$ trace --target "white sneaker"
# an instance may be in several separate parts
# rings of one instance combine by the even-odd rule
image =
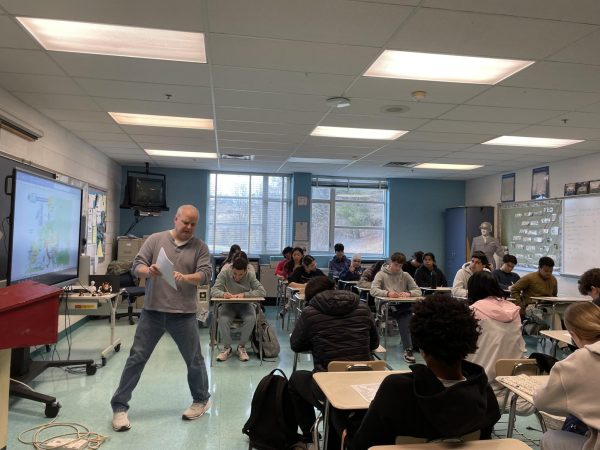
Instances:
[[[122,431],[126,431],[130,429],[130,423],[128,417],[127,411],[119,411],[113,413],[112,428],[113,426],[114,431],[120,432]]]
[[[232,352],[232,348],[230,347],[225,347],[219,354],[216,359],[218,360],[216,361],[225,361],[230,357]]]
[[[238,346],[237,350],[238,356],[240,361],[246,362],[249,361],[249,357],[246,351],[245,347],[239,346]]]
[[[182,420],[193,420],[198,418],[205,414],[205,412],[209,410],[211,403],[210,399],[203,403],[196,402],[192,403],[190,407],[185,410],[182,415]]]

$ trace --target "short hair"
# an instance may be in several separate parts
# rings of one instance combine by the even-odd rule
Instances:
[[[309,266],[315,259],[313,256],[309,255],[305,255],[302,260],[302,264],[305,266]]]
[[[538,267],[542,268],[541,267],[545,266],[553,268],[555,265],[555,263],[553,259],[547,256],[546,256],[539,258]]]
[[[310,279],[306,285],[304,294],[306,302],[308,302],[316,295],[321,292],[328,290],[334,290],[335,286],[334,282],[326,276],[318,276]]]
[[[512,263],[513,265],[517,265],[517,258],[513,255],[506,253],[503,257],[503,263]]]
[[[437,294],[416,303],[413,307],[413,314],[410,321],[410,329],[413,340],[413,345],[419,348],[436,359],[450,366],[464,360],[468,354],[474,353],[477,349],[477,341],[480,334],[478,322],[469,306],[465,302],[461,302],[455,298]]]
[[[399,252],[396,252],[392,254],[390,258],[390,261],[395,262],[400,264],[404,264],[406,261],[406,257],[403,253]]]
[[[491,273],[487,271],[482,271],[474,273],[469,279],[467,283],[468,297],[470,301],[475,302],[475,301],[489,297],[504,297],[505,293],[500,287],[497,281]]]
[[[483,265],[485,266],[489,265],[489,262],[487,257],[486,254],[481,251],[474,251],[471,256],[471,259],[475,258],[480,260]]]
[[[241,270],[247,270],[249,263],[247,258],[243,256],[239,256],[233,260],[232,265],[232,269]]]
[[[336,252],[340,251],[343,252],[344,250],[344,245],[341,243],[336,243],[334,246],[334,251]]]
[[[356,258],[358,261],[362,261],[362,258],[360,254],[353,254],[352,258],[353,262]]]
[[[572,304],[565,310],[564,317],[564,321],[566,326],[569,331],[573,331],[577,336],[586,341],[593,342],[600,340],[600,307],[592,302],[581,302]]]
[[[435,255],[431,252],[427,252],[423,254],[423,261],[425,257],[429,257],[433,260],[434,264],[436,262]]]
[[[417,260],[416,261],[420,264],[424,263],[423,262],[424,252],[422,251],[418,251],[414,252],[411,259]]]
[[[600,268],[594,268],[590,269],[583,273],[578,281],[578,286],[579,292],[583,295],[588,295],[592,287],[600,288]]]
[[[293,248],[289,246],[287,246],[282,250],[282,254],[284,257],[288,254],[292,255],[291,254],[293,250]]]

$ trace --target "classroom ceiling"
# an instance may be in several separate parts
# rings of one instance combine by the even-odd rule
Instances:
[[[600,2],[596,0],[486,0],[292,0],[53,0],[0,0],[0,86],[121,164],[236,171],[276,173],[309,172],[317,175],[451,179],[469,179],[600,152]],[[207,64],[47,51],[20,25],[15,16],[48,18],[205,33]],[[494,86],[364,77],[363,73],[385,49],[489,57],[535,60],[531,66]],[[119,125],[108,115],[108,111],[215,119],[215,131]],[[409,130],[407,134],[393,141],[316,137],[309,135],[316,125]],[[580,139],[586,142],[555,149],[479,145],[484,141],[503,135]],[[149,157],[144,148],[255,155],[252,161]],[[467,172],[382,167],[389,162],[482,164],[482,168]],[[289,163],[291,157],[347,161],[342,164]],[[349,97],[352,106],[340,109],[329,106],[326,99],[337,96]],[[425,90],[426,98],[416,102],[410,93]],[[404,112],[385,112],[392,105]]]

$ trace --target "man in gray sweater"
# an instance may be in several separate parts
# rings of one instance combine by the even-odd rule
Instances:
[[[248,260],[243,257],[239,257],[234,260],[230,269],[221,270],[211,290],[211,296],[215,298],[224,298],[228,299],[262,297],[266,297],[266,291],[253,272],[248,271]],[[224,348],[217,357],[217,361],[225,361],[232,355],[231,345],[232,341],[230,329],[233,320],[237,317],[241,318],[242,322],[240,341],[237,350],[239,360],[245,362],[249,360],[245,347],[256,324],[255,304],[251,303],[229,303],[220,305],[218,325]]]
[[[137,278],[147,278],[144,307],[137,326],[133,344],[122,374],[119,386],[111,400],[113,415],[112,427],[116,431],[127,431],[130,427],[128,416],[129,402],[145,365],[163,334],[168,331],[175,342],[187,366],[187,379],[193,402],[182,414],[182,420],[192,420],[200,417],[210,408],[207,371],[201,351],[196,316],[197,285],[209,283],[211,275],[210,257],[207,245],[202,241],[194,237],[194,232],[199,216],[198,210],[192,205],[183,205],[178,208],[174,221],[174,229],[153,234],[145,241],[134,260],[132,271]],[[163,277],[165,268],[158,265],[157,260],[162,250],[173,265],[172,275],[176,284],[175,289]]]

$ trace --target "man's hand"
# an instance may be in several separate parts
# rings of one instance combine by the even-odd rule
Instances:
[[[402,292],[398,293],[398,295],[400,298],[407,298],[411,296],[410,292]]]
[[[223,298],[228,299],[235,298],[234,295],[228,292],[225,292],[223,296]]]
[[[148,267],[148,275],[151,277],[158,277],[162,276],[162,273],[160,271],[159,266],[155,265],[157,264],[153,264]]]
[[[398,298],[400,296],[398,292],[394,291],[388,291],[388,297],[391,298]]]
[[[174,270],[173,275],[174,279],[179,282],[180,281],[186,281],[186,275],[183,274],[179,272],[175,271]]]

